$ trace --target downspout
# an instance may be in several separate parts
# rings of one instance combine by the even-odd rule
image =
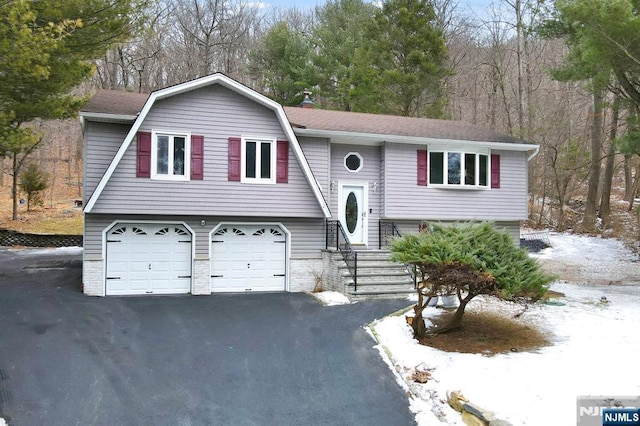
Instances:
[[[531,155],[527,158],[527,162],[531,161],[532,159],[536,157],[539,152],[540,148],[541,147],[537,146]]]

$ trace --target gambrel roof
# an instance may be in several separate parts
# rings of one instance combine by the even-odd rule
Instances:
[[[112,122],[131,122],[132,126],[120,147],[87,203],[84,210],[87,214],[91,211],[127,150],[136,137],[138,130],[156,101],[200,88],[215,84],[219,84],[224,87],[250,99],[274,112],[284,132],[319,205],[325,217],[331,216],[328,206],[322,194],[320,186],[314,176],[292,129],[281,105],[226,76],[219,73],[176,85],[153,92],[149,95],[112,91],[99,91],[86,105],[80,112],[81,123],[85,120]]]

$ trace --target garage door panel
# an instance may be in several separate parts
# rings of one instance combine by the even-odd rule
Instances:
[[[191,251],[191,235],[182,225],[144,224],[129,224],[124,223],[116,225],[107,235],[107,277],[119,277],[120,279],[108,279],[106,283],[106,294],[111,295],[142,294],[167,294],[186,293],[190,292],[191,282],[192,256]]]
[[[265,291],[284,291],[286,282],[286,251],[285,236],[283,232],[278,226],[268,225],[227,225],[217,230],[212,239],[212,292]]]

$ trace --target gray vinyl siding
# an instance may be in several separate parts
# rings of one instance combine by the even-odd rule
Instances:
[[[326,201],[328,199],[329,185],[330,149],[329,140],[322,138],[299,137],[298,140],[311,169],[316,179],[321,186],[323,195]]]
[[[291,234],[291,258],[321,258],[321,250],[325,248],[325,219],[317,219],[291,218],[281,220],[271,217],[256,217],[249,220],[238,219],[237,217],[199,216],[144,215],[143,215],[85,214],[84,253],[86,257],[102,257],[102,232],[115,221],[129,223],[139,221],[148,221],[173,223],[184,222],[195,232],[195,257],[205,258],[209,256],[209,234],[220,222],[231,223],[245,223],[258,222],[280,223],[286,227]],[[205,220],[205,226],[201,225],[201,220]]]
[[[482,189],[440,188],[417,185],[417,149],[422,149],[414,145],[400,144],[387,144],[385,152],[386,174],[386,218],[392,218],[446,220],[487,220],[498,221],[526,219],[528,214],[527,195],[527,162],[526,153],[510,151],[492,151],[492,154],[499,154],[501,165],[501,187],[497,189]]]
[[[340,144],[331,144],[331,163],[330,178],[337,183],[331,192],[330,201],[330,210],[334,219],[339,219],[340,210],[339,201],[340,184],[357,183],[368,183],[368,247],[377,248],[379,239],[378,228],[378,222],[382,212],[381,184],[381,146],[348,145]],[[363,159],[363,167],[357,172],[350,172],[344,165],[344,157],[351,152],[355,152],[361,155]],[[375,181],[377,188],[375,193],[372,188]]]
[[[83,192],[84,202],[88,201],[118,150],[130,128],[130,125],[104,123],[85,121],[84,150],[84,173]]]
[[[324,217],[321,209],[290,146],[289,153],[289,165],[288,184],[250,184],[228,181],[228,138],[245,136],[286,139],[275,112],[217,84],[157,101],[140,127],[140,131],[185,131],[204,136],[204,179],[179,182],[136,177],[136,141],[131,144],[96,203],[92,212],[99,213],[132,214],[210,214],[254,217],[259,216]]]

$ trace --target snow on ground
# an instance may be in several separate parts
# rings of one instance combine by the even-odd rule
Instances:
[[[9,248],[8,250],[16,254],[23,256],[50,255],[69,255],[82,254],[83,248],[76,246],[70,247],[48,248]]]
[[[311,293],[313,297],[317,299],[325,305],[329,306],[349,304],[351,303],[349,299],[343,294],[338,292],[328,291],[321,291],[323,292]]]
[[[640,371],[637,367],[637,355],[640,351],[640,288],[638,281],[625,281],[618,285],[595,285],[590,278],[577,283],[557,282],[550,287],[566,295],[559,300],[563,305],[536,304],[519,319],[537,325],[551,334],[552,345],[533,352],[519,352],[489,356],[478,354],[448,353],[418,344],[412,337],[412,332],[403,315],[388,317],[373,324],[372,328],[380,343],[381,355],[389,356],[400,379],[416,398],[409,401],[419,425],[447,424],[462,425],[461,416],[446,404],[447,392],[459,391],[473,403],[494,412],[498,417],[515,425],[576,424],[576,397],[590,395],[640,396]],[[602,271],[618,272],[620,277],[632,278],[638,275],[636,257],[615,240],[552,233],[553,249],[547,249],[539,256],[541,263],[553,258],[554,262],[549,269],[564,279],[563,261],[579,270],[586,278],[594,263],[601,263],[600,274],[605,275]],[[468,309],[496,310],[508,314],[518,310],[514,305],[488,298],[475,298]],[[408,378],[415,369],[432,369],[432,379],[424,385],[414,383]],[[428,307],[427,315],[438,315],[440,310]]]
[[[550,240],[552,248],[548,248],[533,256],[539,259],[544,269],[558,275],[561,280],[578,283],[599,284],[618,284],[623,285],[640,284],[640,265],[638,257],[624,246],[622,242],[616,239],[606,239],[579,235],[550,233]]]

